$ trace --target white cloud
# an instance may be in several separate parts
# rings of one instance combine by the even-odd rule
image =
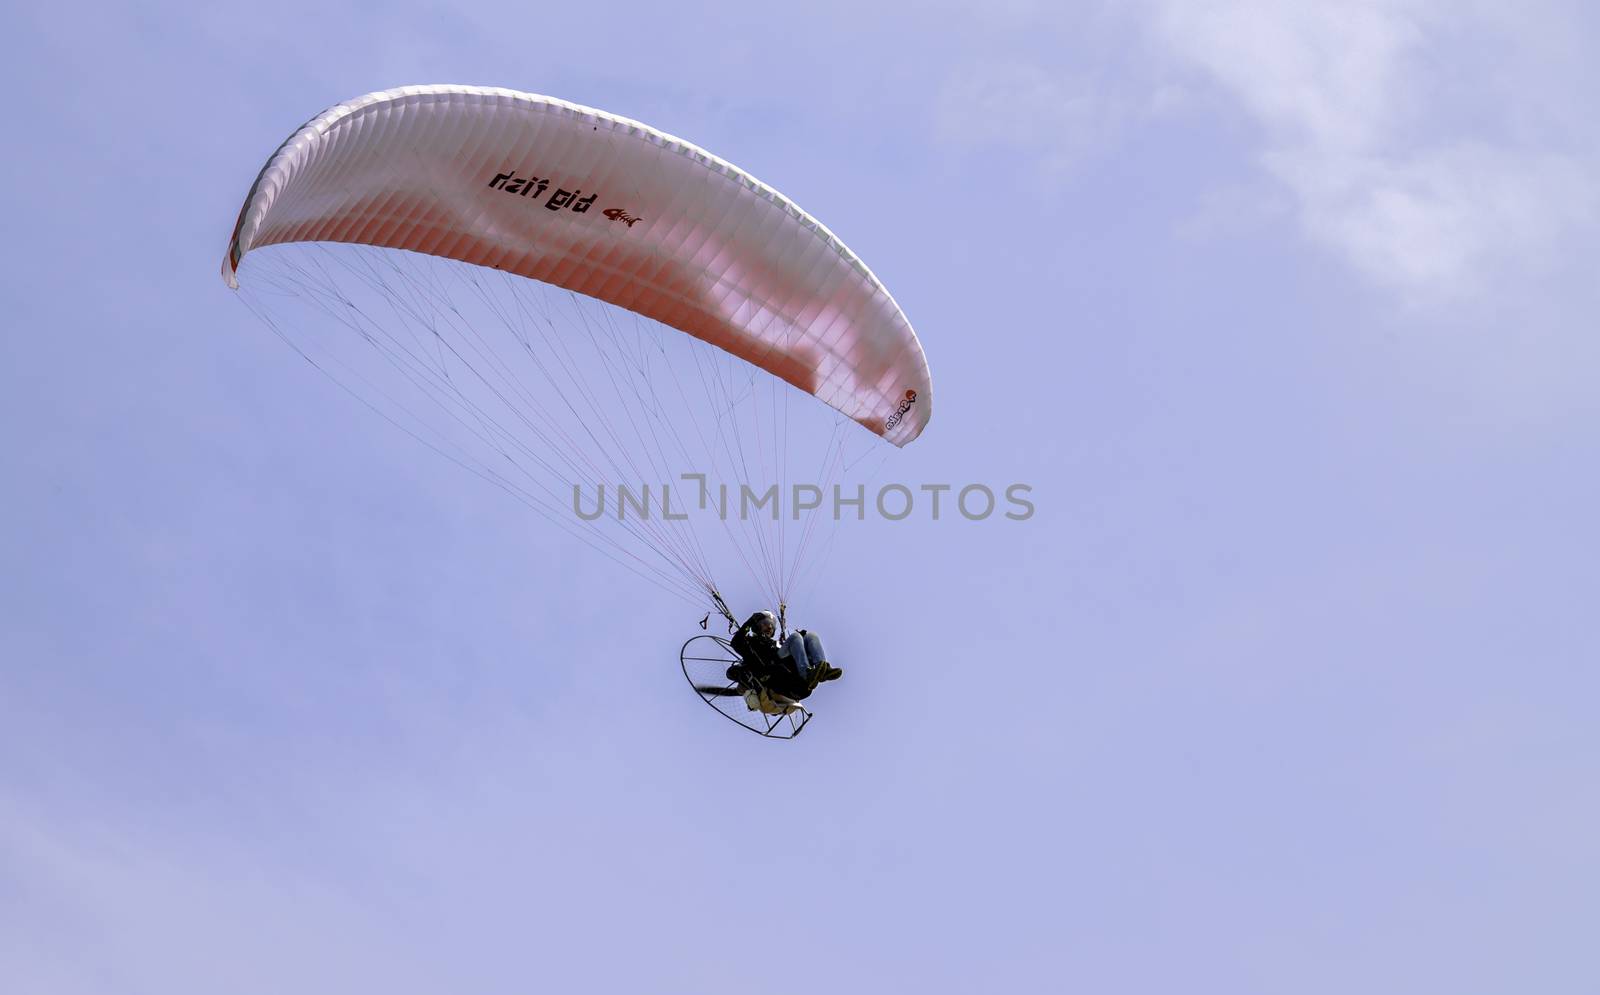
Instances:
[[[1422,40],[1421,26],[1399,9],[1385,10],[1382,5],[1319,4],[1303,6],[1242,0],[1209,4],[1172,3],[1164,7],[1158,23],[1161,35],[1174,51],[1208,71],[1266,125],[1284,136],[1316,146],[1359,149],[1369,145],[1403,112],[1395,98],[1404,96],[1402,57]]]
[[[1402,287],[1448,291],[1465,281],[1481,277],[1485,268],[1515,253],[1526,260],[1550,250],[1566,227],[1593,214],[1594,188],[1572,158],[1512,152],[1481,143],[1467,143],[1396,156],[1337,156],[1306,150],[1278,150],[1265,157],[1268,168],[1299,196],[1304,226],[1312,237],[1344,254],[1355,267],[1378,281]]]
[[[1493,268],[1539,262],[1567,233],[1593,222],[1597,197],[1593,171],[1583,165],[1593,152],[1574,136],[1539,126],[1525,108],[1572,101],[1574,95],[1543,58],[1561,13],[1553,7],[1528,15],[1538,28],[1509,33],[1503,20],[1461,4],[1439,5],[1410,0],[1291,5],[1260,0],[1226,0],[1207,4],[1168,2],[1158,7],[1157,35],[1166,48],[1201,71],[1242,107],[1264,135],[1263,167],[1296,197],[1298,218],[1307,234],[1377,282],[1408,292],[1445,296],[1466,292]]]

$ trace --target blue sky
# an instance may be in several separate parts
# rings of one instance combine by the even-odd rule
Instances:
[[[0,989],[31,992],[604,991],[1587,992],[1599,985],[1590,942],[1600,888],[1596,659],[1597,241],[1596,16],[1580,3],[1167,3],[766,7],[321,5],[10,6],[0,16],[0,73],[14,94],[0,192],[9,223],[0,288],[0,494]],[[806,616],[848,671],[798,742],[769,744],[736,731],[687,695],[673,657],[699,617],[360,410],[257,324],[215,272],[239,202],[264,158],[298,124],[339,99],[416,81],[481,83],[548,93],[646,121],[718,152],[811,209],[870,263],[918,326],[939,390],[939,417],[895,462],[902,479],[1031,483],[1039,512],[1027,523],[912,520],[845,531]]]

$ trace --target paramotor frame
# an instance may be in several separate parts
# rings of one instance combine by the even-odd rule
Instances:
[[[681,647],[680,662],[686,679],[700,699],[725,717],[744,728],[769,739],[794,739],[811,719],[812,713],[799,703],[772,692],[753,677],[744,683],[730,679],[726,674],[728,667],[744,662],[728,640],[720,636],[704,634],[692,637]]]

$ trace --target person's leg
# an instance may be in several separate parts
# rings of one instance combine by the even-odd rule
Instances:
[[[788,657],[799,678],[803,681],[808,677],[811,666],[807,651],[806,639],[799,632],[789,634],[782,647],[781,655]]]
[[[804,644],[809,664],[813,667],[819,668],[827,665],[827,658],[820,639],[815,633],[807,632],[804,638]]]

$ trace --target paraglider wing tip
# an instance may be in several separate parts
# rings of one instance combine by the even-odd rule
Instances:
[[[221,275],[226,285],[231,289],[237,290],[239,286],[236,274],[236,263],[234,257],[235,249],[231,246],[225,255],[221,268]]]

